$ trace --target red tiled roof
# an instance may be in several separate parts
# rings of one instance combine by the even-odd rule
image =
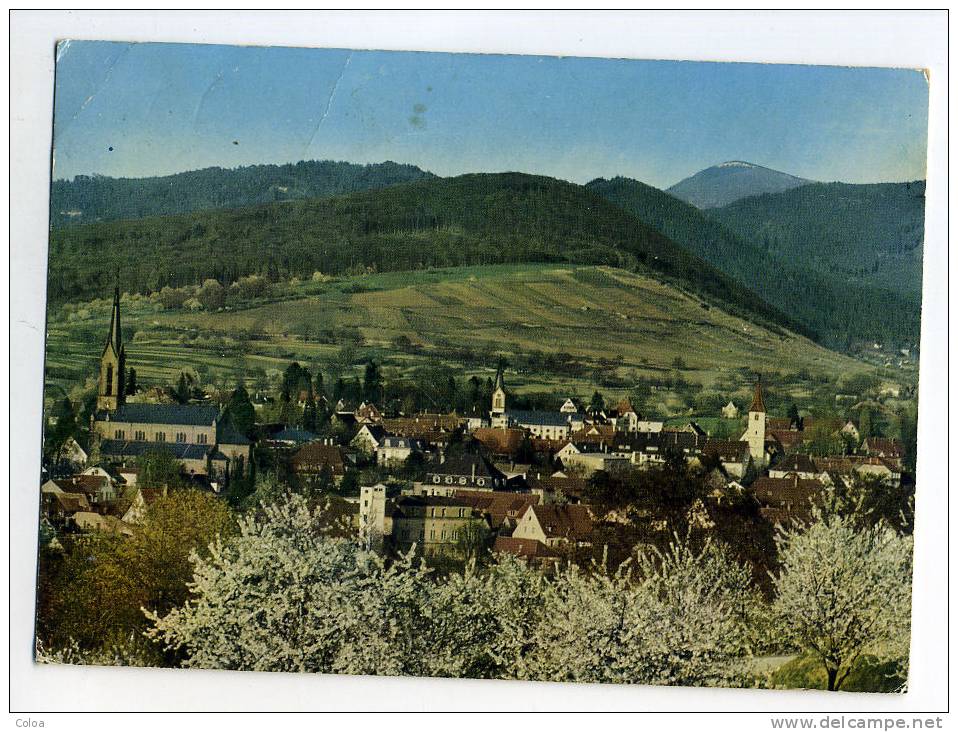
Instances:
[[[550,492],[560,491],[567,495],[574,496],[579,496],[584,492],[588,485],[588,480],[580,477],[570,477],[544,476],[540,478],[536,477],[531,477],[527,478],[527,483],[531,489],[539,489]]]
[[[774,431],[788,431],[798,433],[798,431],[793,428],[792,422],[789,418],[773,417],[766,417],[766,429]]]
[[[824,486],[818,479],[800,479],[796,476],[782,478],[774,478],[766,477],[760,478],[753,483],[751,488],[754,496],[764,509],[774,509],[786,512],[789,517],[807,521],[811,516],[811,509],[813,504],[818,502],[824,497]]]
[[[615,430],[614,425],[598,424],[596,425],[587,425],[581,429],[570,434],[568,440],[578,444],[582,443],[595,444],[602,442],[609,442],[615,438]]]
[[[540,497],[536,495],[462,489],[454,492],[454,497],[470,505],[477,511],[487,515],[493,528],[499,528],[507,518],[518,519],[530,505],[535,505],[539,503]]]
[[[703,448],[703,453],[710,455],[717,455],[723,462],[743,462],[747,461],[749,453],[749,443],[746,441],[737,441],[708,439]]]
[[[813,461],[808,455],[801,453],[793,453],[786,456],[771,468],[777,471],[794,472],[815,473],[820,472]]]
[[[787,451],[803,443],[804,441],[804,436],[802,432],[787,430],[771,430],[768,434],[769,438],[778,443]]]
[[[876,437],[870,437],[865,440],[865,445],[869,454],[873,456],[892,458],[901,458],[904,452],[902,444],[897,439]]]
[[[584,541],[591,537],[594,525],[591,513],[587,507],[582,505],[550,505],[538,506],[532,505],[527,510],[533,511],[547,538],[562,538],[574,541]]]
[[[487,449],[496,454],[513,455],[517,453],[525,433],[521,430],[515,429],[483,428],[472,431],[472,436]]]
[[[291,460],[291,466],[295,472],[310,473],[320,473],[324,466],[328,466],[334,475],[344,475],[345,467],[342,450],[339,446],[322,444],[317,442],[305,445],[294,454]]]
[[[371,421],[378,422],[382,420],[382,414],[374,404],[368,403],[362,403],[355,413],[355,416],[359,419],[365,419]]]
[[[109,481],[108,477],[92,475],[75,475],[67,478],[55,479],[54,483],[65,492],[70,493],[82,493],[88,495],[93,495],[97,494],[104,484]]]
[[[496,539],[493,549],[494,553],[506,553],[527,559],[558,559],[559,555],[540,541],[529,539],[521,539],[500,536]]]
[[[389,418],[383,420],[384,427],[392,434],[405,437],[417,437],[426,440],[428,434],[434,441],[438,433],[451,432],[458,428],[463,421],[461,417],[453,413],[448,415],[428,413],[409,417]]]
[[[72,514],[81,511],[90,511],[90,506],[85,495],[81,493],[71,493],[66,492],[62,493],[57,493],[53,494],[54,498],[66,514]]]

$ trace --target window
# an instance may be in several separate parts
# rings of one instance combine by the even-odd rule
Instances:
[[[166,437],[165,432],[156,432],[154,436],[154,441],[159,442],[164,442],[166,441]]]
[[[465,485],[467,481],[467,479],[463,476],[459,478],[459,484],[461,485]]]
[[[137,441],[145,441],[146,437],[145,436],[145,432],[140,430],[136,430],[134,434],[134,439]]]
[[[182,443],[182,442],[186,442],[186,433],[184,432],[180,432],[176,433],[176,441]]]
[[[113,383],[113,366],[108,364],[106,372],[106,378],[105,395],[110,396],[112,395]]]
[[[464,510],[463,508],[459,508],[459,510],[458,514],[460,518],[464,517]]]
[[[481,487],[485,485],[485,480],[484,478],[480,478],[476,480],[477,485]]]
[[[433,475],[433,482],[438,484],[439,483],[441,482],[441,479],[439,475]]]
[[[203,444],[203,445],[207,444],[207,436],[205,433],[201,433],[198,437],[198,444]]]
[[[430,541],[436,540],[435,539],[435,532],[434,530],[430,530]]]
[[[121,440],[125,438],[125,435],[124,430],[115,430],[115,439]]]
[[[453,477],[453,476],[446,476],[445,481],[448,484],[452,484],[454,480]]]

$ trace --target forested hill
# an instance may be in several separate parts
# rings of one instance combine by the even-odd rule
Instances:
[[[53,303],[101,296],[112,288],[116,271],[125,290],[145,292],[165,287],[200,283],[209,277],[227,283],[254,272],[276,278],[309,276],[316,271],[331,274],[518,262],[569,262],[611,265],[654,274],[696,294],[721,303],[726,310],[808,332],[759,299],[741,285],[636,218],[580,185],[517,172],[434,179],[338,197],[299,200],[237,209],[67,227],[51,232],[49,300]]]
[[[920,294],[921,284],[924,227],[924,180],[905,183],[858,184],[817,183],[778,193],[747,198],[707,213],[736,233],[773,254],[789,258],[808,268],[852,284],[875,285],[911,295]]]
[[[806,188],[816,189],[816,184],[780,194],[747,199],[724,209],[713,209],[706,213],[664,192],[635,180],[620,178],[592,180],[587,187],[627,211],[754,291],[765,300],[819,335],[821,343],[842,349],[860,341],[906,344],[917,343],[919,335],[920,299],[909,293],[867,282],[850,281],[843,268],[821,270],[808,259],[826,255],[812,253],[808,247],[796,256],[738,235],[731,230],[733,209],[758,210],[748,202],[765,202],[785,196],[794,196]],[[853,242],[865,236],[853,217],[841,227]],[[768,217],[781,216],[785,222],[795,221],[783,210],[777,210]],[[722,221],[711,215],[722,212]]]
[[[115,178],[100,176],[78,176],[71,180],[55,180],[51,192],[51,226],[55,228],[73,224],[185,213],[209,209],[242,207],[269,202],[335,195],[373,189],[435,177],[415,166],[389,162],[366,165],[329,161],[302,161],[295,164],[275,165],[255,165],[231,169],[214,167],[159,177],[135,178]]]

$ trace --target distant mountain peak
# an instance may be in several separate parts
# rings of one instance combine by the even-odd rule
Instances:
[[[668,189],[669,193],[701,209],[724,206],[746,197],[768,193],[777,193],[812,182],[812,181],[746,161],[732,160],[709,167],[677,183]]]

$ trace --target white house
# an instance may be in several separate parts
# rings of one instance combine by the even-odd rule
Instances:
[[[350,445],[360,451],[371,456],[376,454],[378,449],[387,435],[386,431],[380,424],[374,424],[368,423],[362,425],[355,437],[351,440]]]
[[[403,437],[385,436],[375,451],[378,465],[393,466],[400,465],[414,453],[423,453],[425,449],[424,443],[420,440]]]
[[[593,528],[593,518],[587,506],[573,504],[563,505],[542,505],[530,504],[518,520],[511,538],[538,541],[550,547],[568,544],[579,546],[587,546],[591,543]]]
[[[562,461],[563,466],[588,475],[601,470],[607,470],[616,465],[624,465],[629,462],[629,458],[620,454],[588,451],[587,446],[579,446],[569,441],[556,453],[556,457]]]
[[[648,420],[636,420],[634,432],[651,434],[656,433],[660,433],[663,429],[665,422]]]
[[[730,400],[721,410],[722,417],[728,419],[737,419],[739,416],[739,409],[735,403]]]
[[[64,459],[77,466],[81,466],[87,463],[88,457],[87,453],[77,442],[73,437],[69,437],[64,443],[62,449],[62,455]]]

